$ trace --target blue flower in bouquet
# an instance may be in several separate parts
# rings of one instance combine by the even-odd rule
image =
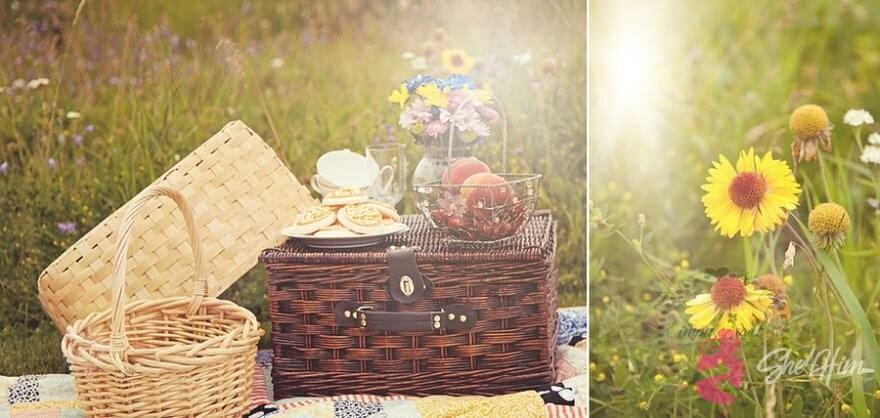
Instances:
[[[417,88],[421,86],[426,84],[430,84],[439,85],[439,80],[432,76],[420,74],[415,77],[411,79],[404,82],[404,84],[409,92],[410,93],[414,93]]]
[[[464,75],[458,74],[454,74],[443,80],[441,80],[441,88],[459,89],[463,88],[476,89],[477,85],[471,77]]]

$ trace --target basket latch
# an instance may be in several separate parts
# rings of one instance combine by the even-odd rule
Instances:
[[[430,295],[433,288],[432,282],[425,276],[420,273],[415,257],[415,253],[412,247],[401,246],[401,247],[392,246],[388,248],[387,259],[390,271],[386,289],[388,293],[395,301],[406,304],[415,302],[425,297]]]

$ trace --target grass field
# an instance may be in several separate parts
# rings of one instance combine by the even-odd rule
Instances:
[[[412,168],[420,155],[409,134],[397,126],[397,109],[386,100],[390,91],[418,72],[402,54],[426,56],[430,71],[438,65],[438,53],[447,48],[461,48],[479,59],[474,76],[489,83],[508,109],[511,124],[512,160],[517,169],[545,173],[541,206],[553,209],[560,222],[561,304],[580,305],[585,297],[585,165],[586,100],[585,6],[576,1],[488,2],[352,1],[326,2],[219,1],[182,3],[164,0],[145,2],[86,2],[77,14],[78,1],[2,2],[0,24],[0,212],[0,376],[64,370],[56,334],[36,300],[36,280],[41,270],[79,237],[230,120],[241,119],[261,135],[303,182],[312,174],[315,159],[326,150],[345,148],[360,150],[371,142],[401,141],[407,143]],[[267,321],[262,268],[257,267],[224,295],[255,311]],[[497,135],[476,153],[490,163],[498,164],[500,148]]]
[[[876,416],[880,408],[875,376],[836,375],[829,382],[800,371],[774,384],[767,383],[757,364],[764,354],[775,348],[791,348],[795,359],[806,359],[811,349],[839,348],[841,358],[863,358],[873,369],[868,341],[878,338],[878,298],[879,216],[867,199],[876,197],[877,166],[860,162],[857,135],[862,141],[878,127],[872,123],[855,129],[842,121],[846,110],[864,108],[876,115],[880,112],[880,80],[876,76],[880,59],[876,34],[880,11],[868,3],[821,1],[795,2],[657,2],[651,1],[593,2],[591,9],[591,197],[593,203],[590,266],[592,415],[602,416]],[[799,247],[793,269],[781,269],[787,244],[796,239],[788,228],[746,239],[721,237],[709,224],[701,199],[708,170],[721,153],[734,162],[738,153],[751,147],[792,164],[789,116],[797,106],[813,102],[825,108],[833,126],[833,150],[823,154],[823,162],[801,163],[795,174],[804,191],[788,223],[800,231],[796,218],[806,222],[809,211],[819,203],[830,201],[843,205],[852,220],[844,247],[835,252],[841,260],[815,266]],[[683,302],[709,291],[719,267],[752,279],[766,272],[789,277],[786,290],[792,316],[741,336],[741,356],[747,365],[743,386],[725,388],[737,398],[730,406],[716,405],[699,397],[694,384],[707,375],[695,369],[704,338],[693,337]],[[856,300],[845,303],[841,283],[832,280],[831,265],[842,268],[842,285],[852,290]],[[867,328],[856,327],[859,310],[870,320]]]

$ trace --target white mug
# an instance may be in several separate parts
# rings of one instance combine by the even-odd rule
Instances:
[[[394,177],[393,168],[389,166],[385,166],[380,169],[375,162],[359,154],[344,149],[325,153],[316,162],[317,173],[310,178],[310,184],[313,190],[323,195],[333,190],[345,187],[364,189],[373,189],[377,187],[384,191],[389,187]]]

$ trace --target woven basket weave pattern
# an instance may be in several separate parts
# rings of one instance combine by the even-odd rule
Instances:
[[[388,279],[385,246],[361,250],[313,250],[291,242],[281,247],[265,251],[260,258],[268,270],[268,293],[274,350],[273,382],[277,397],[342,393],[405,394],[495,394],[522,390],[551,382],[553,378],[556,297],[555,226],[548,214],[533,216],[518,244],[510,248],[484,251],[447,250],[438,231],[431,229],[422,216],[407,216],[403,220],[412,227],[411,232],[392,239],[389,244],[417,246],[417,260],[421,272],[432,280],[434,287],[431,296],[411,304],[401,304],[391,299],[383,288]],[[477,309],[478,319],[470,332],[416,332],[396,333],[338,326],[333,312],[335,304],[344,301],[368,302],[377,310],[414,312],[435,311],[454,302]]]
[[[152,185],[168,185],[178,190],[194,205],[193,210],[203,237],[204,267],[209,285],[207,296],[218,296],[253,266],[261,249],[284,241],[279,231],[299,213],[314,203],[307,189],[300,185],[271,148],[242,122],[236,121],[230,123],[155,181]],[[44,309],[60,330],[91,312],[107,309],[110,305],[110,261],[116,248],[116,231],[130,201],[84,236],[41,273],[39,281],[40,299]],[[148,217],[135,224],[129,262],[131,280],[128,285],[128,296],[133,299],[147,299],[190,294],[193,286],[191,260],[180,215],[167,201],[149,201],[145,209]]]
[[[180,193],[170,187],[154,186],[147,189],[133,201],[120,225],[112,272],[112,308],[98,313],[91,313],[68,328],[62,343],[62,350],[69,364],[83,409],[90,417],[239,417],[246,407],[253,379],[251,371],[259,339],[263,333],[251,312],[230,302],[204,297],[208,287],[203,273],[202,250],[197,227],[189,205]],[[171,197],[184,215],[191,249],[190,268],[195,271],[192,295],[126,303],[127,253],[130,249],[134,220],[161,196]]]

